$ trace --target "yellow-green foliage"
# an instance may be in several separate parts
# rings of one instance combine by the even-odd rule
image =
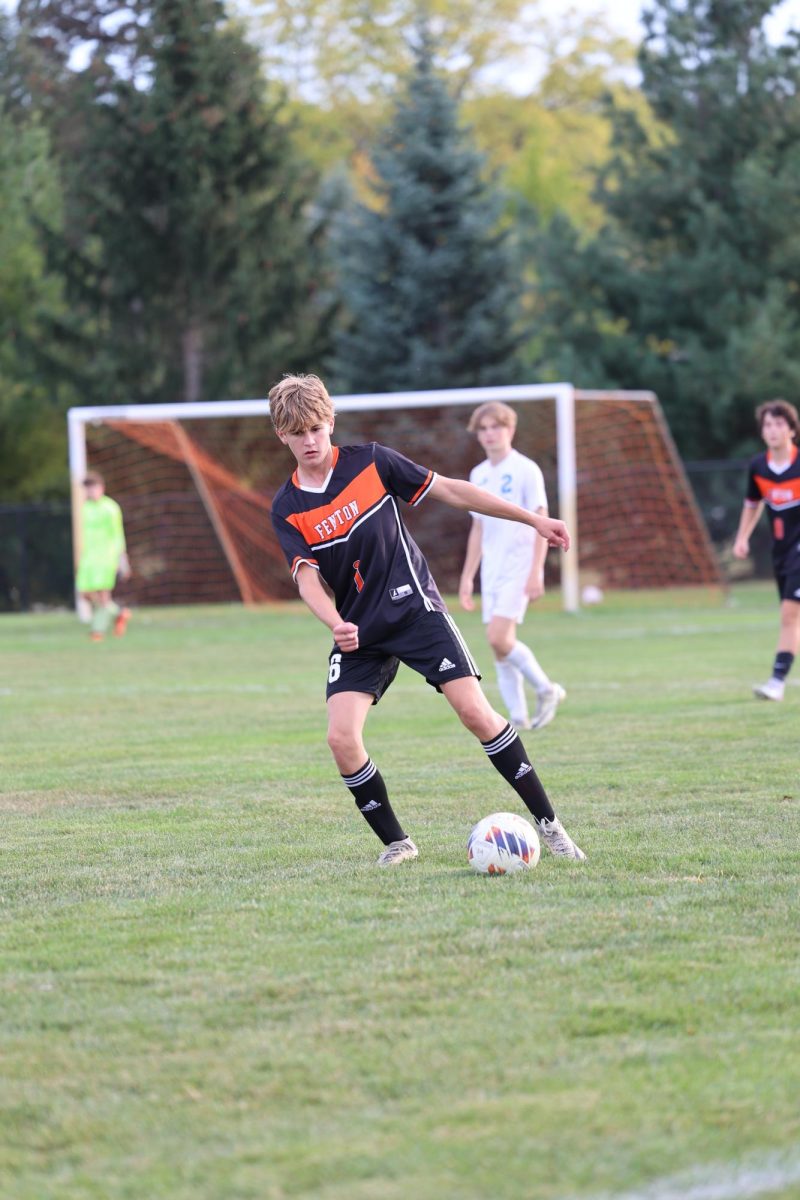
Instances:
[[[556,27],[537,19],[537,57],[525,68],[526,42],[531,31],[514,19],[502,31],[492,22],[481,28],[463,26],[464,13],[476,6],[466,5],[452,11],[451,61],[447,65],[463,102],[462,113],[490,167],[500,168],[505,186],[531,204],[545,221],[560,210],[587,234],[598,228],[603,214],[592,198],[595,173],[608,158],[611,130],[604,105],[605,96],[612,93],[617,104],[634,105],[647,127],[652,125],[643,96],[636,89],[635,48],[595,17]],[[369,150],[388,113],[387,97],[398,85],[407,66],[407,50],[398,30],[375,33],[380,45],[380,88],[376,76],[368,71],[370,32],[361,28],[363,58],[343,80],[340,76],[342,47],[324,56],[316,42],[330,26],[308,22],[308,52],[320,61],[317,97],[312,99],[301,77],[287,78],[295,123],[295,136],[299,149],[324,172],[344,166],[361,200],[371,201],[364,183],[370,172]],[[504,55],[508,61],[513,90],[486,82],[496,76]],[[265,70],[276,69],[265,46]],[[509,0],[503,10],[509,18],[516,5]],[[281,4],[269,6],[278,21]],[[357,27],[349,27],[348,37],[356,38]],[[256,6],[256,25],[264,6]]]

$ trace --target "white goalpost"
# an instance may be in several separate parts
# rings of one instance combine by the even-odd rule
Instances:
[[[285,597],[285,569],[268,521],[271,496],[290,471],[282,446],[264,424],[270,408],[266,398],[226,401],[72,408],[68,414],[69,459],[72,491],[73,537],[76,560],[80,550],[81,483],[89,466],[103,471],[111,494],[122,504],[134,567],[135,603],[188,602],[218,597],[257,603]],[[604,549],[609,496],[624,506],[648,469],[647,497],[657,488],[664,504],[658,520],[686,533],[680,542],[696,567],[682,583],[720,583],[711,545],[654,393],[586,391],[567,383],[334,396],[338,441],[382,441],[443,474],[465,477],[482,452],[467,432],[464,410],[494,399],[514,406],[520,419],[516,447],[541,463],[550,479],[551,508],[570,528],[571,550],[557,557],[563,610],[579,610],[581,574],[588,564],[592,579],[613,586],[627,585]],[[588,535],[587,557],[580,554],[584,526]],[[438,579],[437,554],[427,551]],[[447,544],[458,541],[455,525]],[[700,544],[704,566],[692,544]]]

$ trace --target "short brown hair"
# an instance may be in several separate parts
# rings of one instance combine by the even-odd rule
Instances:
[[[760,433],[763,428],[764,418],[768,415],[784,419],[791,428],[794,440],[800,431],[800,418],[794,405],[782,399],[774,399],[759,405],[755,411],[756,421]]]
[[[301,433],[318,422],[332,422],[334,418],[334,407],[324,383],[314,374],[287,375],[271,389],[268,396],[270,404],[270,417],[277,432],[287,434]]]
[[[482,404],[474,410],[470,418],[467,428],[469,432],[476,432],[481,421],[487,417],[493,418],[500,424],[508,427],[514,434],[517,426],[517,415],[516,411],[504,403],[496,401],[490,401]]]

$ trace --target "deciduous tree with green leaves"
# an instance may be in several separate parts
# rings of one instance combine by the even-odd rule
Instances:
[[[419,30],[414,68],[372,155],[374,206],[354,202],[339,226],[334,248],[347,324],[339,336],[333,370],[338,389],[384,391],[504,383],[517,377],[520,278],[507,229],[501,227],[503,197],[494,180],[486,177],[485,163],[458,120],[457,104],[434,62],[434,41],[424,23]]]
[[[261,394],[280,371],[319,364],[326,346],[327,308],[319,302],[322,271],[316,250],[321,228],[310,213],[317,180],[294,155],[281,94],[265,87],[257,55],[218,0],[141,0],[134,7],[105,12],[85,68],[73,71],[64,89],[77,132],[72,161],[63,163],[69,201],[69,252],[64,258],[70,297],[92,326],[94,347],[86,384],[95,402],[217,398],[230,395]],[[55,45],[63,59],[74,47],[87,18],[82,0],[64,0],[58,5],[31,5],[25,30],[30,39],[46,40],[50,26],[60,33]]]
[[[615,33],[608,18],[571,9],[555,16],[546,4],[509,0],[426,0],[424,7],[442,51],[440,59],[460,108],[489,164],[502,168],[512,202],[515,193],[548,219],[555,211],[566,211],[581,229],[597,229],[601,212],[591,199],[592,172],[608,158],[611,127],[602,99],[611,90],[633,94],[629,84],[635,59],[634,44]],[[258,46],[267,72],[285,80],[296,121],[298,145],[322,171],[336,169],[345,160],[359,195],[370,149],[389,116],[388,98],[412,68],[411,36],[421,8],[419,0],[380,0],[367,6],[348,0],[249,0],[238,5],[251,37]]]
[[[293,95],[326,108],[381,103],[408,75],[414,64],[413,37],[421,19],[427,20],[460,93],[501,62],[509,68],[528,56],[531,40],[543,27],[540,6],[527,0],[372,0],[367,4],[358,0],[239,0],[239,9],[252,30],[268,72],[284,79]]]
[[[613,156],[600,176],[597,196],[608,217],[604,229],[585,246],[566,223],[558,220],[539,241],[541,361],[555,373],[589,386],[651,387],[659,393],[682,451],[691,457],[724,456],[752,444],[752,409],[756,402],[783,392],[796,399],[800,387],[800,110],[800,38],[792,31],[778,44],[767,37],[765,19],[777,5],[769,0],[703,1],[688,6],[680,0],[654,0],[644,12],[645,38],[640,54],[643,90],[660,126],[648,132],[634,111],[616,109]]]

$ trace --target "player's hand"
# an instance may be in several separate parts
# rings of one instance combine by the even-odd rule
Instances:
[[[332,632],[334,640],[338,647],[342,652],[351,652],[357,650],[359,645],[358,630],[358,626],[349,622],[342,622],[333,627]]]
[[[570,545],[570,536],[566,525],[563,521],[552,518],[539,516],[534,527],[539,534],[546,540],[551,547],[568,550]]]
[[[475,606],[473,595],[473,586],[471,582],[469,583],[462,581],[459,588],[459,601],[463,609],[470,612],[474,610]]]
[[[734,557],[741,559],[747,558],[749,554],[749,539],[741,537],[737,537],[734,543],[733,550]]]
[[[127,554],[123,552],[120,556],[118,568],[118,573],[121,580],[126,581],[130,579],[132,575],[132,571]]]

